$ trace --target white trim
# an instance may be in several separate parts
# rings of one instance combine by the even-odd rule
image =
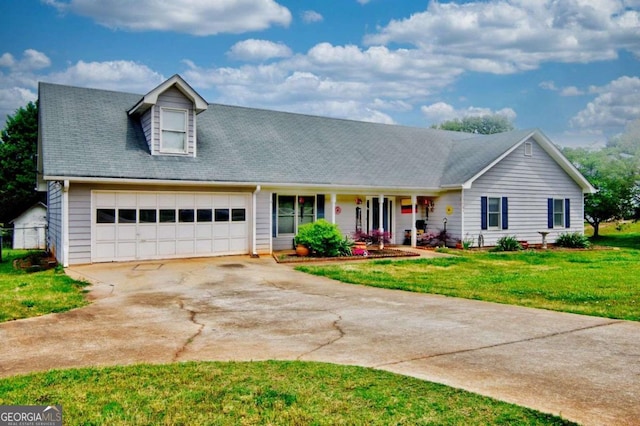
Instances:
[[[411,247],[417,247],[417,236],[416,219],[417,197],[415,194],[411,196],[411,212],[412,216],[411,233]]]
[[[252,207],[251,211],[252,217],[252,236],[251,251],[254,256],[257,256],[257,247],[256,249],[257,243],[257,216],[256,212],[257,206],[257,194],[261,191],[261,187],[258,185],[255,190],[252,194]]]
[[[129,116],[138,113],[142,113],[157,103],[158,97],[171,87],[175,85],[180,92],[193,102],[196,113],[204,112],[208,107],[208,103],[180,76],[176,74],[163,82],[144,96],[143,96],[141,100],[128,111]]]
[[[530,141],[526,141],[524,144],[524,156],[527,157],[532,157],[533,155],[533,145]]]
[[[197,155],[197,129],[196,114],[195,110],[192,110],[193,122],[193,157],[195,158]],[[189,124],[187,121],[187,151],[188,153],[189,141]]]
[[[224,187],[235,187],[252,189],[259,185],[263,188],[268,188],[274,192],[283,191],[293,192],[302,190],[307,191],[313,191],[317,193],[325,193],[341,189],[340,195],[352,195],[377,194],[382,189],[387,196],[400,196],[409,193],[418,193],[425,196],[437,196],[446,191],[441,188],[424,188],[416,187],[400,188],[396,187],[392,188],[349,185],[318,186],[317,184],[302,184],[268,183],[256,181],[245,182],[237,181],[230,181],[226,182],[214,181],[182,180],[130,178],[100,177],[78,177],[51,175],[47,175],[42,178],[46,181],[65,180],[76,183],[130,184],[160,186],[158,185],[177,186],[201,186]]]
[[[63,253],[62,258],[63,267],[69,267],[69,192],[70,184],[69,180],[64,180],[64,183],[62,191],[62,240],[62,249]]]
[[[154,135],[155,129],[155,112],[156,106],[152,104],[151,109],[151,120],[150,139],[151,151],[151,155],[155,155],[157,151],[155,149],[155,139]],[[160,142],[159,140],[159,144],[160,146]]]
[[[331,208],[331,222],[332,224],[336,224],[336,209],[337,195],[336,193],[332,193],[330,194]]]

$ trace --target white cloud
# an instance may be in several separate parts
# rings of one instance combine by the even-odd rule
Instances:
[[[560,92],[560,95],[565,97],[574,96],[579,96],[585,94],[585,92],[575,86],[569,86],[561,88],[557,87],[554,81],[542,81],[538,86],[543,89],[551,91]]]
[[[69,12],[88,17],[109,28],[137,31],[172,31],[202,36],[224,33],[239,33],[264,30],[274,25],[288,26],[291,21],[290,11],[273,0],[173,0],[169,1],[139,0],[134,3],[118,0],[46,0],[45,3],[55,7],[62,12]]]
[[[491,110],[490,108],[478,107],[468,107],[465,109],[457,109],[453,106],[444,102],[438,102],[433,104],[421,107],[421,111],[430,123],[437,124],[446,121],[468,117],[477,117],[489,115],[500,115],[505,117],[511,121],[514,121],[517,115],[513,109],[509,108],[505,108],[498,110]]]
[[[585,92],[575,86],[570,86],[563,88],[560,92],[561,96],[579,96],[585,94]]]
[[[426,11],[413,14],[409,18],[391,21],[376,32],[365,37],[365,43],[371,45],[399,43],[412,45],[419,50],[448,58],[450,63],[462,66],[467,70],[500,74],[536,69],[544,62],[578,62],[582,63],[617,58],[619,50],[626,49],[640,56],[640,12],[626,8],[622,0],[582,0],[560,1],[494,0],[488,2],[448,3],[430,2]]]
[[[558,89],[554,81],[544,81],[539,84],[540,89],[541,88],[547,90],[553,91],[557,91]]]
[[[2,127],[4,127],[4,116],[11,115],[19,108],[26,105],[28,102],[37,100],[37,94],[29,89],[18,87],[12,87],[10,88],[0,88],[0,117],[2,120]]]
[[[621,129],[630,121],[640,118],[640,77],[635,77],[623,76],[602,87],[591,86],[589,92],[597,95],[595,99],[587,104],[585,108],[579,112],[569,121],[572,128],[591,131],[605,129]]]
[[[0,56],[0,67],[4,67],[8,68],[13,72],[20,71],[25,72],[42,69],[50,66],[52,61],[43,53],[33,49],[26,49],[23,54],[21,59],[16,59],[12,54],[7,52]]]
[[[262,61],[274,58],[284,58],[292,56],[292,52],[289,47],[282,43],[276,43],[265,40],[249,39],[237,43],[233,45],[227,54],[230,58],[248,61]]]
[[[144,65],[131,61],[117,60],[115,61],[93,62],[79,61],[63,71],[52,73],[45,77],[47,81],[69,85],[130,92],[139,93],[145,93],[166,79],[163,76]]]
[[[366,119],[386,122],[391,120],[389,111],[404,112],[412,109],[412,104],[447,86],[461,73],[462,69],[452,67],[438,58],[431,58],[418,51],[405,49],[391,50],[383,46],[375,46],[364,50],[354,45],[334,46],[329,43],[321,43],[311,48],[306,54],[299,54],[266,64],[205,68],[199,66],[191,61],[184,61],[188,68],[183,74],[197,89],[216,89],[218,102],[248,105],[279,109],[286,108],[313,113],[318,112],[309,106],[315,102],[321,111],[332,110],[331,115],[354,119]],[[361,107],[356,110],[351,102],[355,102]],[[376,114],[384,111],[383,115]]]
[[[309,23],[320,22],[324,20],[323,16],[319,13],[315,11],[311,10],[307,10],[307,11],[302,12],[302,19],[305,23]]]

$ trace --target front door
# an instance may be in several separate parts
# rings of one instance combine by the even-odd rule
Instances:
[[[367,199],[367,231],[369,232],[379,229],[379,225],[380,213],[378,197],[372,197]],[[392,235],[393,213],[393,201],[390,199],[385,197],[383,203],[383,212],[382,222],[384,230],[385,231],[390,233],[390,238]]]

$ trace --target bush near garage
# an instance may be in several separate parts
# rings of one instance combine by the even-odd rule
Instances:
[[[330,223],[323,219],[320,219],[314,222],[300,226],[298,233],[293,241],[297,245],[304,245],[311,251],[312,256],[327,257],[347,256],[351,255],[351,248],[353,244],[348,238],[344,236],[336,225]]]

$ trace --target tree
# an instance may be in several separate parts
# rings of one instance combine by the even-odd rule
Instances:
[[[566,156],[598,191],[585,197],[584,209],[585,219],[594,229],[594,237],[599,237],[599,224],[605,221],[631,217],[633,213],[637,191],[638,171],[633,157],[624,156],[610,149],[605,149],[594,151],[583,148],[566,148],[562,150]]]
[[[7,118],[5,126],[0,135],[0,223],[5,223],[14,218],[31,205],[38,201],[41,197],[36,190],[36,163],[38,128],[38,110],[37,103],[29,102],[26,106],[18,109],[13,116]]]
[[[497,114],[495,115],[473,116],[465,117],[461,119],[457,119],[446,121],[432,127],[437,129],[464,132],[468,133],[489,134],[499,133],[514,130],[514,126],[508,118],[502,115]]]

